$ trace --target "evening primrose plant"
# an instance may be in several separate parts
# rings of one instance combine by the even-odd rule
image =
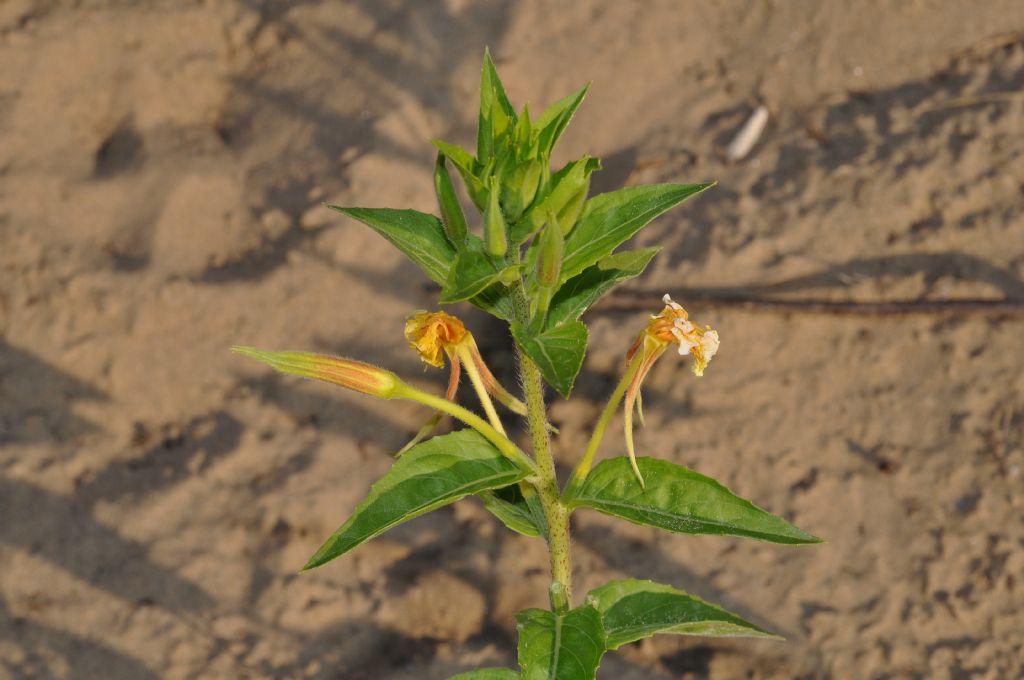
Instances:
[[[518,114],[510,103],[489,55],[485,54],[481,82],[479,122],[475,154],[439,140],[434,182],[440,217],[411,210],[328,206],[368,225],[391,242],[441,286],[440,304],[468,302],[508,324],[522,384],[521,399],[504,388],[489,369],[473,336],[461,320],[445,311],[412,311],[403,333],[424,362],[449,371],[448,387],[443,397],[414,387],[389,371],[360,361],[311,353],[233,348],[282,372],[326,381],[382,399],[405,399],[428,406],[434,413],[344,522],[309,559],[306,570],[324,565],[399,524],[473,494],[510,530],[546,541],[550,557],[550,610],[528,609],[518,613],[518,669],[482,669],[455,676],[461,680],[594,679],[604,652],[658,633],[716,636],[776,637],[772,633],[670,585],[632,579],[614,580],[580,597],[573,596],[569,517],[582,507],[675,533],[737,536],[784,544],[813,544],[820,540],[732,493],[713,479],[671,462],[634,454],[633,413],[642,421],[641,386],[655,363],[671,347],[690,358],[695,376],[701,376],[719,348],[718,332],[697,324],[667,295],[625,353],[624,374],[593,427],[592,436],[564,485],[557,478],[549,440],[557,432],[546,417],[545,384],[567,399],[583,362],[589,333],[580,315],[617,284],[640,275],[659,249],[616,250],[656,216],[709,187],[711,183],[638,186],[589,197],[590,176],[601,164],[587,155],[551,172],[551,151],[587,92],[587,85],[532,119],[526,106]],[[626,454],[594,463],[595,453],[622,404]],[[482,218],[480,234],[470,229],[448,168],[453,167]],[[501,410],[526,418],[531,446],[524,448],[508,435]],[[480,413],[455,401],[463,372],[472,386]],[[464,426],[449,434],[431,436],[439,422],[448,416]]]

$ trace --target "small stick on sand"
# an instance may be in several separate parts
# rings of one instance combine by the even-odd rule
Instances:
[[[763,132],[768,122],[769,114],[766,107],[759,105],[727,147],[726,151],[727,159],[731,162],[739,161],[746,157],[756,144]]]

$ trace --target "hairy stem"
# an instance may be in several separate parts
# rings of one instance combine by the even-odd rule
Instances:
[[[571,585],[571,561],[569,545],[569,511],[561,502],[554,464],[549,444],[548,427],[541,374],[537,366],[517,345],[516,349],[522,375],[527,408],[527,415],[535,457],[538,465],[538,482],[536,486],[548,527],[547,539],[551,564],[552,580],[550,591],[552,610],[559,612],[568,610],[572,602]]]

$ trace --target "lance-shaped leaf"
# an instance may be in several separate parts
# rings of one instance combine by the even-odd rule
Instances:
[[[383,236],[422,268],[429,277],[436,282],[443,285],[448,277],[450,268],[455,256],[455,251],[445,234],[443,225],[437,217],[413,210],[403,210],[383,208],[353,208],[328,204],[328,207],[354,218],[369,226]]]
[[[642,273],[651,260],[659,251],[661,247],[652,247],[646,249],[616,253],[604,258],[578,275],[567,281],[560,287],[551,300],[547,323],[554,325],[577,319],[596,301],[615,286]]]
[[[616,457],[601,462],[590,473],[569,502],[570,507],[586,507],[639,524],[653,526],[677,533],[727,535],[746,537],[783,544],[799,544],[820,543],[820,539],[795,527],[785,520],[769,513],[741,498],[713,479],[671,462],[648,457],[639,457],[636,461],[647,486],[642,489],[632,471],[627,457]]]
[[[589,200],[574,229],[569,233],[566,244],[562,276],[564,280],[568,280],[613,252],[615,248],[630,238],[653,219],[684,200],[710,187],[713,183],[686,185],[666,184],[631,187],[599,195]]]
[[[510,669],[502,668],[485,668],[471,671],[453,676],[448,680],[519,680],[520,674]]]
[[[550,154],[557,141],[586,95],[590,86],[589,82],[576,92],[556,102],[543,112],[535,123],[535,128],[539,130],[539,150],[546,157]]]
[[[439,302],[446,304],[474,297],[497,280],[501,274],[501,270],[494,264],[489,256],[472,244],[478,242],[470,238],[470,247],[464,248],[457,256],[450,270],[448,278],[445,282]]]
[[[531,536],[546,536],[546,525],[544,516],[538,500],[525,498],[518,485],[511,485],[500,489],[478,494],[485,508],[494,515],[510,529],[524,535]]]
[[[477,157],[481,163],[485,164],[490,160],[495,142],[516,120],[516,115],[493,63],[489,50],[485,49],[480,86],[480,102]]]
[[[602,656],[606,649],[600,614],[589,604],[563,614],[537,609],[529,609],[519,612],[516,617],[519,636],[518,657],[523,680],[594,680]]]
[[[744,620],[738,616],[673,587],[644,580],[625,579],[610,582],[590,592],[586,601],[600,612],[608,649],[616,649],[625,644],[660,633],[723,637],[756,637],[783,639]]]
[[[310,569],[324,564],[398,524],[455,501],[467,495],[502,487],[515,483],[526,476],[527,472],[513,463],[475,430],[465,429],[451,434],[435,437],[412,448],[394,463],[389,471],[372,486],[370,493],[355,509],[351,517],[325,542],[303,568]]]
[[[556,389],[563,397],[568,398],[576,377],[581,369],[586,349],[588,333],[586,326],[580,321],[572,321],[545,329],[542,333],[534,334],[525,326],[517,323],[512,324],[512,332],[516,341],[527,355],[536,363],[546,381]]]

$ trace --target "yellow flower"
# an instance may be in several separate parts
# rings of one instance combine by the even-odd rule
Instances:
[[[632,425],[633,411],[635,406],[642,421],[640,390],[643,381],[655,362],[671,344],[676,343],[680,355],[693,354],[693,370],[696,376],[702,376],[705,369],[719,349],[719,334],[708,326],[702,328],[693,323],[685,309],[665,294],[663,300],[665,307],[659,314],[653,315],[628,352],[627,359],[630,363],[631,379],[625,395],[624,412],[624,426],[627,449],[634,473],[643,488],[644,482],[636,462]]]

